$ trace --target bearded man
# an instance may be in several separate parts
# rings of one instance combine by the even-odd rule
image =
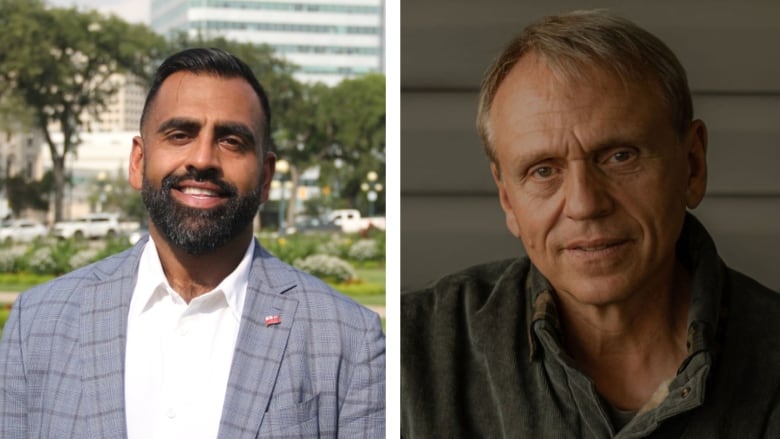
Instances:
[[[0,437],[147,438],[384,437],[384,338],[378,316],[329,288],[326,284],[277,260],[254,240],[252,221],[261,203],[267,200],[277,158],[270,150],[271,115],[267,95],[247,65],[229,53],[215,49],[189,49],[169,57],[160,66],[145,102],[139,135],[133,139],[129,170],[129,183],[141,192],[150,217],[149,236],[131,249],[21,294],[16,302],[0,344]]]

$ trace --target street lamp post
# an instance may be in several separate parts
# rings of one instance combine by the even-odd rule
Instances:
[[[381,192],[383,189],[383,185],[377,182],[378,174],[374,171],[369,171],[366,177],[368,181],[361,184],[361,190],[365,192],[369,203],[369,217],[374,216],[374,212],[375,202],[378,197],[378,192]]]

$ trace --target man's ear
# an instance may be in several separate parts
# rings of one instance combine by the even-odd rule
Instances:
[[[276,155],[272,152],[266,152],[261,165],[262,166],[260,183],[261,187],[261,204],[267,201],[269,197],[271,184],[275,173]]]
[[[692,123],[685,141],[687,154],[688,168],[688,176],[686,192],[686,204],[689,209],[697,207],[703,198],[706,192],[707,180],[707,165],[706,161],[707,139],[707,131],[706,126],[702,120],[695,120]]]
[[[491,173],[498,190],[500,204],[505,214],[505,218],[507,227],[512,234],[519,239],[521,238],[519,226],[512,208],[512,204],[505,187],[505,182],[502,180],[500,170],[498,166],[495,162],[491,162],[490,169],[491,167]]]
[[[144,143],[141,136],[134,136],[133,138],[129,164],[129,172],[128,179],[131,186],[137,190],[141,190],[142,186],[144,170]]]

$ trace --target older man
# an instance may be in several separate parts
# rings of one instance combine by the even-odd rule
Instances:
[[[780,296],[723,265],[705,228],[686,210],[697,207],[705,194],[707,137],[704,122],[693,119],[693,106],[684,70],[672,52],[659,39],[629,21],[599,12],[577,12],[544,19],[530,26],[507,46],[485,76],[481,90],[478,124],[509,230],[522,241],[528,257],[478,266],[444,278],[427,289],[402,295],[402,434],[407,437],[527,437],[531,438],[686,437],[780,437]]]

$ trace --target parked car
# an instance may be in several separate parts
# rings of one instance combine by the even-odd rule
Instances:
[[[344,233],[356,233],[373,227],[378,229],[385,230],[386,222],[384,217],[362,217],[360,212],[356,209],[339,209],[331,212],[328,216],[328,221],[340,227]]]
[[[328,232],[341,232],[342,228],[331,221],[314,217],[304,216],[302,215],[297,217],[294,227],[292,228],[292,232],[305,234],[309,233]]]
[[[12,220],[4,221],[0,226],[0,242],[30,242],[37,238],[47,236],[49,232],[48,228],[39,222],[31,220],[19,219],[21,220]]]
[[[80,239],[103,238],[110,238],[116,236],[120,230],[120,225],[118,219],[118,215],[105,213],[89,214],[72,221],[56,222],[53,228],[53,236],[64,239],[71,238]]]

